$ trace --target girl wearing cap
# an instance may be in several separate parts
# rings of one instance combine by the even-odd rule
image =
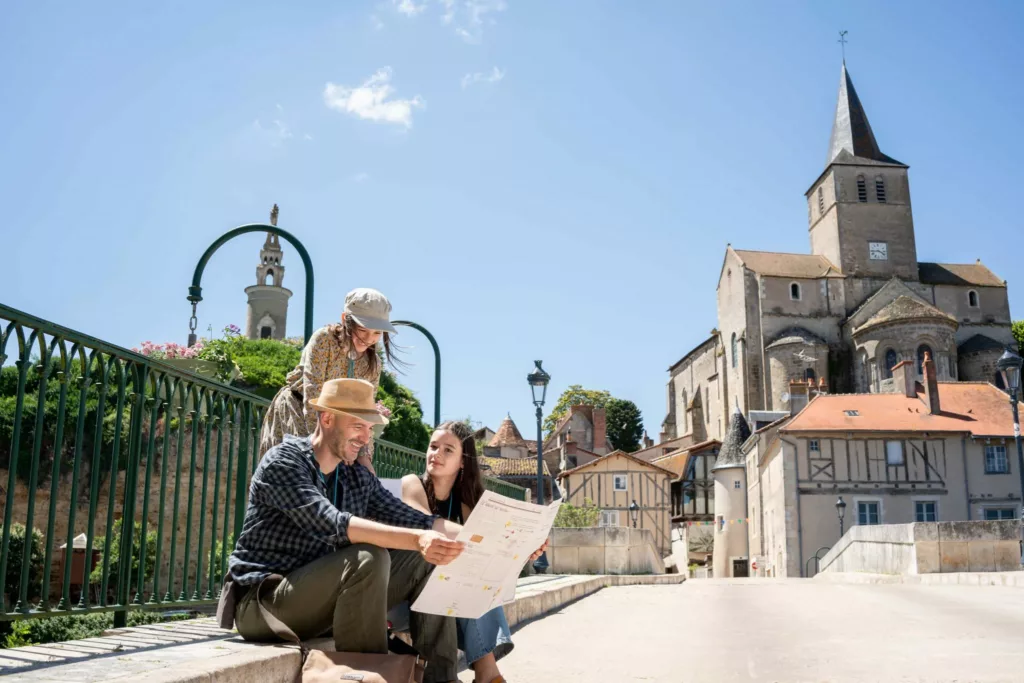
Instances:
[[[312,433],[316,426],[316,412],[309,407],[309,402],[318,397],[325,382],[332,379],[349,378],[365,379],[378,387],[382,363],[376,346],[382,341],[386,361],[394,368],[394,359],[390,337],[397,332],[390,322],[391,303],[378,290],[359,288],[346,295],[341,322],[328,325],[315,331],[303,350],[299,364],[286,376],[286,384],[276,395],[266,413],[262,428],[259,451],[261,457],[267,450],[282,442],[285,433],[303,437]],[[358,461],[372,470],[372,441]]]
[[[412,508],[463,524],[484,492],[483,480],[477,459],[476,447],[471,428],[464,422],[449,421],[438,426],[433,433],[428,447],[426,471],[422,476],[408,475],[402,479],[402,500]],[[509,627],[502,607],[497,607],[477,619],[457,618],[458,643],[475,675],[475,683],[505,683],[495,663],[513,649]],[[527,560],[534,561],[545,550],[546,544]]]

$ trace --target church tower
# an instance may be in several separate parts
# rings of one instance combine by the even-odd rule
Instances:
[[[908,166],[881,152],[844,61],[825,170],[807,192],[812,253],[828,258],[844,275],[886,280],[895,277],[916,282],[919,278],[909,187]]]
[[[281,263],[283,254],[278,235],[269,232],[260,253],[260,262],[256,268],[257,284],[245,289],[248,299],[246,326],[246,336],[251,339],[273,339],[280,340],[285,338],[288,302],[293,293],[282,286],[285,267]],[[270,225],[277,226],[278,210],[276,203],[271,212]]]

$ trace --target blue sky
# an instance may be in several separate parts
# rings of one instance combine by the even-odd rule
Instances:
[[[1019,47],[1024,5],[1014,2],[797,3],[432,0],[279,3],[250,0],[244,3],[22,2],[6,7],[0,29],[0,195],[5,304],[128,347],[145,340],[185,342],[189,309],[184,297],[197,259],[214,237],[239,224],[265,221],[272,203],[281,205],[280,226],[299,236],[311,251],[316,271],[316,325],[337,319],[345,292],[360,285],[380,288],[393,300],[396,316],[417,321],[435,332],[444,354],[442,416],[475,419],[495,428],[507,411],[529,435],[533,416],[525,375],[539,357],[552,375],[551,399],[574,382],[637,402],[654,437],[665,412],[666,369],[715,327],[715,288],[726,242],[740,248],[808,252],[804,191],[823,169],[840,70],[837,30],[848,29],[847,63],[882,150],[910,166],[919,259],[955,262],[982,260],[1011,283],[1011,310],[1024,312],[1024,285],[1015,286],[1024,240],[1020,216],[1024,58]],[[260,236],[239,238],[219,251],[206,270],[199,328],[245,323],[245,286],[254,283]],[[400,336],[415,367],[405,377],[431,412],[433,371],[429,346],[411,330]],[[303,278],[300,260],[288,249],[286,283],[294,292],[288,332],[301,335]]]

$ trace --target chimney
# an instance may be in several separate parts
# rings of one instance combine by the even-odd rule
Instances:
[[[916,379],[916,372],[913,363],[909,360],[904,360],[891,369],[893,374],[894,386],[896,392],[902,391],[905,396],[909,398],[917,398]]]
[[[650,438],[648,434],[645,429],[643,436],[643,446],[645,449],[653,447],[654,441]]]
[[[923,379],[925,398],[929,409],[929,413],[934,415],[941,414],[939,391],[937,379],[935,365],[931,358],[931,353],[925,352],[923,362]]]
[[[801,411],[807,404],[809,400],[809,386],[801,380],[792,380],[789,387],[790,401],[790,411],[791,415],[795,415]]]
[[[606,413],[604,408],[593,408],[593,451],[600,455],[605,455],[608,451],[606,429]]]
[[[826,380],[821,376],[818,383],[818,394],[828,394],[828,386]]]

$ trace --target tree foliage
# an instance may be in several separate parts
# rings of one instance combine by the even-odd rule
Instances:
[[[117,585],[120,571],[122,520],[115,520],[111,535],[110,556],[107,575],[109,590]],[[132,539],[131,568],[128,581],[129,585],[133,585],[138,574],[141,553],[142,537],[141,522],[136,521],[133,526]],[[144,580],[149,581],[152,577],[155,569],[157,536],[156,531],[148,530],[145,539],[146,552]],[[101,560],[92,571],[89,579],[91,583],[101,583],[103,578],[103,563]],[[100,537],[96,543],[96,548],[102,557],[106,544],[106,537]]]
[[[600,515],[600,510],[590,498],[585,498],[582,506],[577,506],[567,503],[561,505],[554,521],[553,526],[557,528],[589,528],[597,525]]]
[[[633,401],[613,398],[606,403],[606,420],[607,438],[613,449],[618,449],[628,453],[639,450],[641,446],[641,441],[644,431],[642,413]]]
[[[11,528],[8,553],[8,562],[5,574],[5,591],[8,607],[13,606],[20,594],[20,585],[26,539],[26,529],[24,525],[14,522]],[[31,545],[30,552],[28,599],[33,602],[40,597],[40,591],[44,567],[44,552],[42,535],[38,529],[33,528],[30,541]]]
[[[377,400],[385,405],[391,412],[388,425],[384,428],[381,438],[421,452],[425,451],[429,443],[430,428],[424,423],[422,405],[409,388],[400,384],[390,372],[384,370],[381,374],[377,395]]]
[[[588,405],[598,408],[604,408],[612,397],[608,391],[584,389],[581,385],[576,384],[569,387],[563,392],[544,422],[545,431],[548,435],[554,430],[560,420],[567,415],[573,405]]]
[[[1012,333],[1018,345],[1018,353],[1024,356],[1024,320],[1020,320],[1012,322]]]

